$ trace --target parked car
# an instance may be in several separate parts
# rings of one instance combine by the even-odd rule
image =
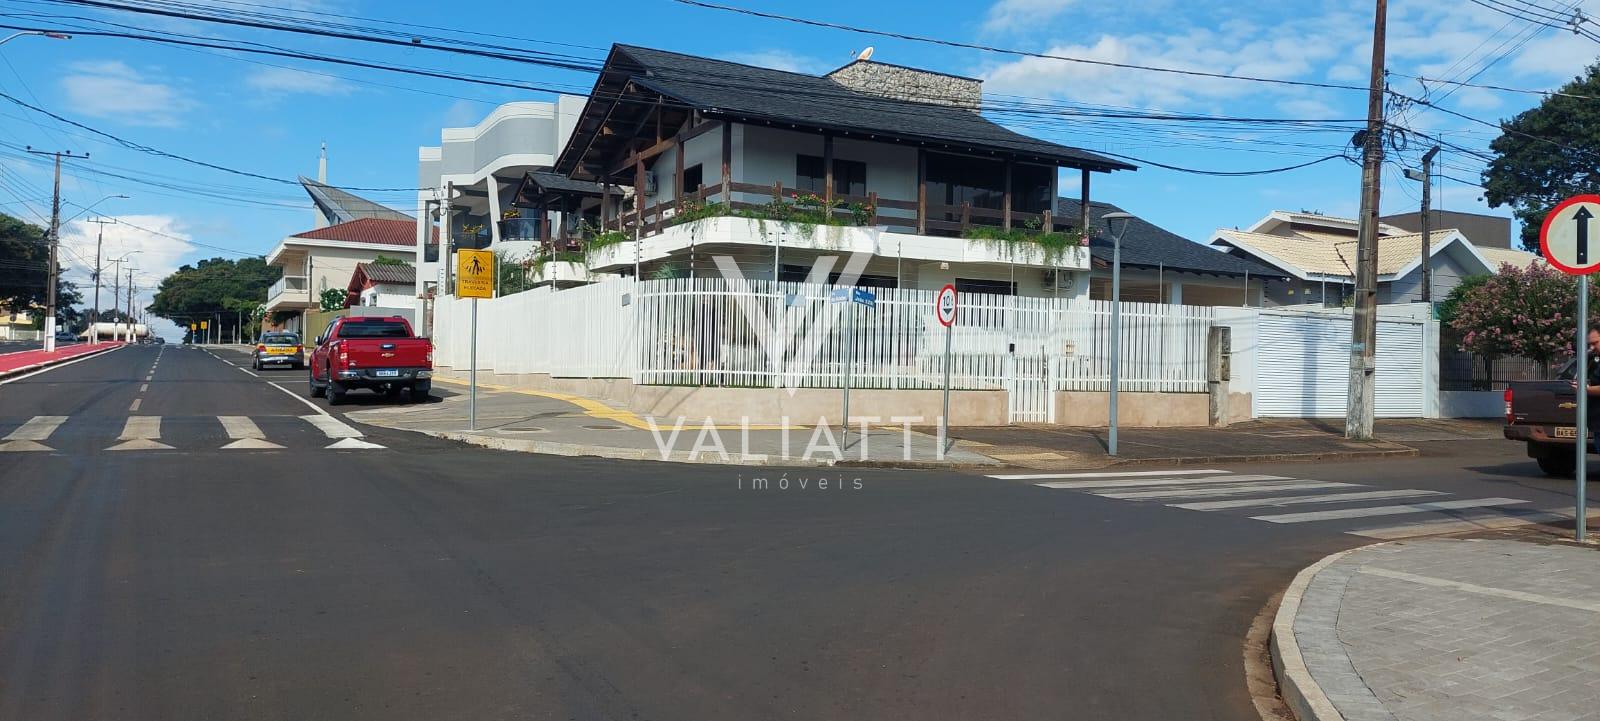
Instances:
[[[349,390],[364,388],[395,396],[408,389],[411,402],[415,402],[429,396],[431,389],[433,351],[429,339],[415,337],[408,321],[402,316],[383,317],[347,317],[334,319],[318,338],[309,362],[309,384],[311,397],[326,396],[331,404],[341,404]]]
[[[270,332],[262,335],[258,341],[252,353],[252,368],[258,371],[269,365],[289,365],[296,369],[303,369],[306,365],[303,345],[298,334],[287,332]]]
[[[72,333],[68,331],[57,331],[54,336],[54,340],[58,343],[71,343],[76,341],[77,337]]]
[[[1570,477],[1575,474],[1577,437],[1576,418],[1577,399],[1570,362],[1556,380],[1511,382],[1504,392],[1505,416],[1504,438],[1526,443],[1528,456],[1536,460],[1541,470],[1548,475]],[[1597,413],[1591,413],[1586,447],[1592,449]],[[1592,405],[1600,399],[1590,399]]]

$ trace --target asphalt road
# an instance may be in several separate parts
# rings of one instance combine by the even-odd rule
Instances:
[[[1241,642],[1253,617],[1302,567],[1335,550],[1364,544],[1349,519],[1286,524],[958,473],[690,466],[509,454],[321,417],[327,401],[307,404],[303,372],[249,373],[199,348],[124,348],[0,386],[0,437],[28,427],[49,450],[0,454],[0,720],[109,719],[1118,719],[1256,719],[1243,682]],[[1543,480],[1509,443],[1433,448],[1421,459],[1375,463],[1257,466],[1238,470],[1392,488],[1434,489],[1451,497],[1513,496],[1541,506],[1570,501],[1571,485]],[[246,417],[259,439],[282,449],[221,449],[250,429],[218,417]],[[361,432],[362,449],[327,449],[345,440],[334,423]],[[353,407],[390,401],[363,394]]]

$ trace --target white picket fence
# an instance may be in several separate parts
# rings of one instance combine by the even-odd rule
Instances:
[[[556,377],[629,378],[640,384],[747,387],[842,388],[847,374],[852,388],[935,389],[943,386],[945,333],[933,314],[934,290],[875,289],[876,307],[829,302],[830,286],[756,280],[734,284],[720,277],[633,282],[625,279],[557,291],[544,288],[479,302],[479,368],[501,373],[546,373]],[[1048,421],[1055,390],[1101,391],[1109,389],[1111,304],[1103,301],[964,294],[951,338],[952,388],[1009,390],[1012,420]],[[1122,303],[1122,389],[1126,391],[1204,392],[1207,342],[1211,308]],[[466,367],[470,301],[441,297],[435,304],[436,355],[441,366]]]

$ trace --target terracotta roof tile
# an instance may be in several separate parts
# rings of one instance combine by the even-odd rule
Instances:
[[[416,246],[416,221],[372,218],[359,219],[297,234],[290,237],[389,246]]]

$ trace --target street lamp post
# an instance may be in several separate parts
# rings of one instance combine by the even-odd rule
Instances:
[[[20,31],[0,39],[0,46],[19,37],[28,36],[39,36],[52,39],[65,40],[69,40],[72,36],[69,34],[50,31]]]
[[[101,278],[103,267],[101,261],[104,223],[115,222],[115,219],[107,220],[102,218],[89,221],[98,224],[95,264],[93,275],[95,284],[93,309],[89,325],[90,331],[89,341],[91,345],[98,344],[98,334],[95,330],[95,324],[99,321]],[[114,198],[127,199],[127,195],[118,194],[116,195],[109,195],[96,201],[85,208],[83,212],[87,212],[96,205],[109,199]]]
[[[1122,212],[1113,212],[1102,215],[1102,220],[1112,232],[1113,238],[1111,336],[1111,355],[1109,413],[1108,454],[1113,456],[1117,455],[1118,426],[1118,394],[1120,382],[1120,338],[1122,331],[1120,320],[1120,245],[1122,237],[1134,215]],[[1120,223],[1120,228],[1116,227]]]
[[[114,307],[121,305],[121,264],[135,254],[143,252],[139,250],[135,250],[127,253],[120,257],[109,261],[116,265],[116,270],[113,274],[114,287],[112,295]],[[92,328],[91,333],[97,340],[98,336],[98,328]],[[120,326],[120,319],[116,325]]]

